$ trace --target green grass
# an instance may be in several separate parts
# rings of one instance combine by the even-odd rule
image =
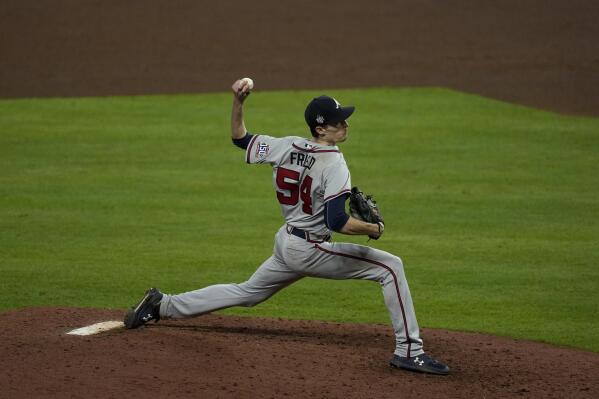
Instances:
[[[599,119],[562,116],[442,89],[371,89],[329,91],[344,103],[359,107],[351,119],[350,138],[342,147],[355,183],[376,196],[388,223],[384,239],[370,244],[399,255],[404,261],[421,326],[476,331],[561,344],[599,352],[599,167]],[[231,145],[229,137],[230,94],[0,101],[0,309],[51,305],[114,308],[128,308],[148,286],[157,285],[166,292],[181,292],[214,283],[244,281],[271,252],[273,235],[282,221],[270,183],[271,172],[267,166],[247,166],[242,152]],[[343,282],[307,278],[253,309],[231,309],[225,313],[352,322],[389,323],[378,284],[359,281]],[[246,104],[246,120],[249,130],[276,135],[306,135],[302,114],[307,101],[319,91],[255,93]],[[363,237],[336,237],[364,244]]]

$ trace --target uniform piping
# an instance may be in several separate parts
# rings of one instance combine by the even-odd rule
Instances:
[[[384,268],[390,272],[394,280],[394,283],[400,306],[402,313],[402,317],[404,325],[405,330],[405,334],[408,342],[407,353],[407,357],[410,357],[411,346],[411,342],[408,331],[409,331],[404,309],[403,302],[400,295],[397,277],[393,271],[390,267],[382,263],[372,260],[349,254],[346,254],[325,249],[320,246],[316,243],[315,247],[320,250],[329,254],[341,256],[364,261]]]
[[[256,139],[260,135],[256,135],[254,136],[253,136],[248,146],[246,153],[246,161],[249,165],[250,161],[250,158],[251,150]]]

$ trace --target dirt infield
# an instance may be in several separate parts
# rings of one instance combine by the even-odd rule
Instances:
[[[504,100],[569,113],[599,115],[599,2],[592,0],[463,0],[456,1],[312,0],[292,3],[273,0],[204,2],[191,0],[155,1],[3,0],[0,8],[0,97],[55,96],[75,96],[220,91],[226,91],[235,77],[252,76],[260,89],[289,89],[386,86],[445,86]]]
[[[3,355],[3,364],[0,376],[0,398],[98,398],[150,396],[154,398],[386,398],[409,397],[478,398],[595,398],[599,397],[599,354],[477,334],[424,329],[423,335],[429,351],[447,361],[453,370],[449,376],[432,376],[388,368],[387,361],[394,349],[391,327],[376,325],[354,325],[307,321],[289,321],[277,319],[227,317],[213,315],[182,321],[160,322],[138,330],[116,330],[89,337],[64,335],[72,329],[106,320],[120,320],[123,312],[106,310],[37,308],[12,311],[0,314],[0,349]]]

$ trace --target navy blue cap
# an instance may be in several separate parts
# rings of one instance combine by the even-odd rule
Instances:
[[[317,126],[327,125],[334,125],[345,120],[351,116],[355,110],[355,106],[342,107],[340,103],[335,99],[331,97],[323,95],[312,100],[308,105],[305,111],[305,118],[306,122],[311,129]]]

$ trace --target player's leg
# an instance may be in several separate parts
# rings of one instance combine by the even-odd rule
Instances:
[[[291,256],[286,260],[291,268],[296,269],[300,268],[305,275],[324,278],[339,279],[362,279],[380,282],[383,291],[384,299],[390,315],[396,338],[396,355],[404,357],[412,357],[423,353],[423,344],[421,338],[409,287],[404,271],[403,263],[400,258],[384,251],[361,245],[345,243],[329,243],[328,242],[298,249],[312,252],[302,264],[293,259],[298,257],[292,251],[298,251],[297,246],[288,251]]]
[[[289,269],[277,256],[273,255],[263,263],[247,281],[239,284],[222,284],[214,285],[193,291],[175,295],[164,295],[160,305],[160,317],[167,318],[188,318],[235,306],[253,306],[267,299],[283,288],[300,279],[301,275]]]

